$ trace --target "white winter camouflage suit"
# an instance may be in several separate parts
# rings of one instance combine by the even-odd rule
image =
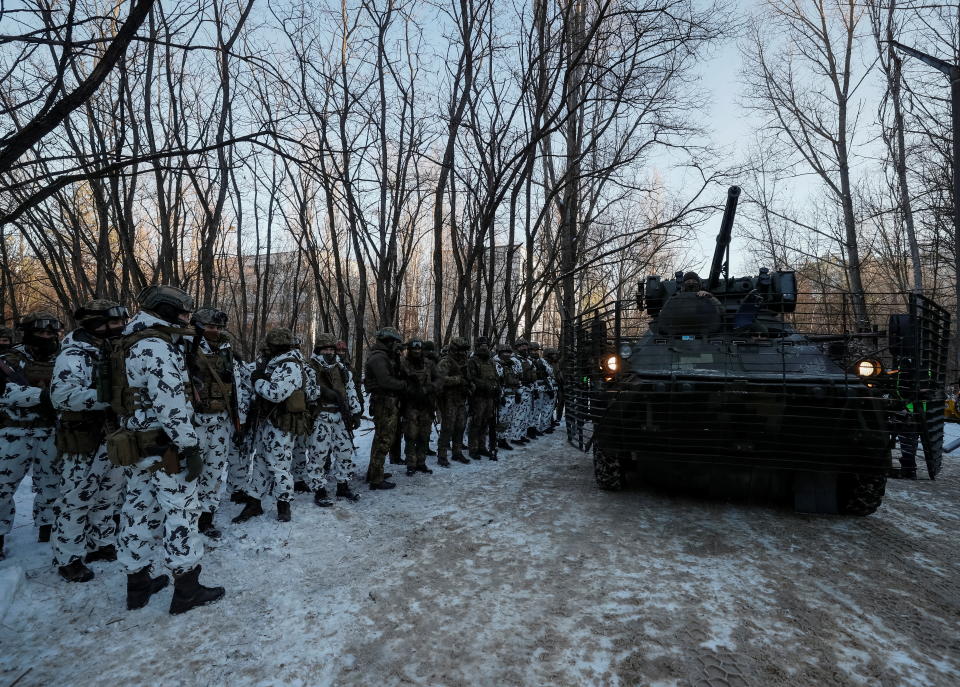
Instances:
[[[332,478],[337,483],[350,481],[355,476],[356,468],[355,449],[344,419],[339,411],[320,410],[310,443],[306,464],[306,480],[313,491],[326,486],[328,478]],[[351,415],[360,413],[360,403],[353,382],[352,375],[338,359],[332,364],[327,363],[322,355],[314,355],[311,359],[321,367],[329,369],[334,373],[340,373],[344,375],[348,408]]]
[[[504,365],[510,365],[513,369],[513,356],[505,364],[499,356],[493,359],[502,391],[502,397],[503,405],[500,406],[499,415],[498,440],[509,440],[513,439],[513,425],[517,404],[515,403],[514,390],[504,387]]]
[[[11,421],[21,423],[48,423],[31,427],[2,427],[4,420],[0,418],[0,496],[0,535],[7,535],[12,528],[15,513],[14,493],[27,472],[32,469],[32,485],[34,494],[33,517],[35,526],[52,525],[54,521],[54,506],[56,501],[59,479],[53,420],[45,421],[40,411],[42,388],[33,386],[26,386],[8,381],[0,399],[0,413]],[[14,348],[31,361],[33,357],[25,346],[19,345]]]
[[[538,382],[541,397],[535,401],[535,416],[533,424],[539,431],[543,432],[552,427],[553,413],[555,407],[557,386],[552,365],[542,357],[538,362],[543,365],[546,372],[546,379]]]
[[[92,551],[115,543],[116,531],[114,516],[120,508],[124,482],[123,470],[108,461],[105,442],[101,440],[100,445],[90,453],[64,453],[61,458],[61,476],[56,511],[56,520],[52,539],[55,565],[67,566],[72,560],[82,558],[87,551]],[[55,364],[51,387],[51,400],[56,411],[106,411],[109,407],[108,403],[98,402],[94,376],[96,362],[101,358],[100,341],[79,328],[65,337]]]
[[[199,446],[203,456],[203,468],[197,481],[197,491],[200,502],[201,512],[214,512],[219,504],[223,487],[226,481],[229,456],[234,447],[232,438],[235,429],[229,410],[219,412],[194,414],[194,421],[197,431]],[[203,337],[198,337],[201,354],[212,354],[215,348]],[[230,344],[225,342],[216,347],[217,351],[230,350]],[[204,363],[197,363],[201,368]]]
[[[296,435],[279,429],[270,419],[261,419],[256,430],[256,445],[249,485],[249,494],[260,499],[270,494],[279,501],[292,502],[294,493],[294,479],[292,473],[295,449],[297,445]],[[293,350],[276,356],[269,361],[265,369],[266,379],[255,379],[253,387],[258,396],[272,403],[282,404],[298,389],[304,389],[308,402],[317,399],[318,391],[310,369],[299,350]],[[300,442],[300,450],[304,450],[306,442]]]
[[[177,576],[197,566],[203,552],[198,526],[200,507],[196,480],[187,482],[185,469],[171,476],[161,469],[151,469],[162,457],[157,455],[146,457],[128,469],[128,478],[118,538],[118,560],[131,573],[151,564],[158,539],[162,539],[165,565]],[[188,377],[182,341],[175,341],[173,346],[157,336],[140,340],[131,347],[126,359],[127,380],[130,387],[144,389],[140,395],[147,402],[132,415],[121,419],[128,430],[142,431],[161,428],[179,450],[197,446],[198,441],[193,422],[193,407],[186,394],[184,382]],[[169,325],[150,313],[140,311],[123,331],[128,334],[152,325]]]
[[[532,404],[532,398],[531,387],[523,385],[518,389],[521,398],[520,402],[515,404],[513,411],[513,421],[511,426],[510,441],[516,441],[527,435],[527,430],[531,426]],[[520,357],[515,355],[512,359],[514,373],[518,378],[523,379],[523,362]]]
[[[227,488],[230,493],[238,491],[247,492],[251,463],[253,458],[255,442],[252,437],[245,437],[241,444],[231,443],[228,449],[228,465]],[[242,426],[246,423],[254,393],[251,379],[251,375],[255,367],[256,362],[244,363],[235,358],[234,365],[234,375],[236,392],[238,396],[238,420]]]

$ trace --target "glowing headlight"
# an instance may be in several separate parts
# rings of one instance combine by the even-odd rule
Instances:
[[[882,366],[879,361],[870,359],[862,359],[856,363],[855,369],[857,374],[862,377],[872,377],[878,375],[882,372]]]
[[[611,355],[604,359],[603,364],[603,368],[607,371],[611,373],[616,373],[619,368],[619,357],[615,355]]]
[[[632,347],[629,343],[624,343],[620,345],[618,351],[620,358],[629,358],[632,353]]]

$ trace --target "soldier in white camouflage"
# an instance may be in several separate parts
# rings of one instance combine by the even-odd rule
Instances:
[[[351,490],[350,483],[356,472],[356,452],[352,436],[360,422],[361,408],[350,371],[340,361],[336,352],[336,339],[332,333],[321,333],[316,336],[314,351],[310,361],[320,389],[320,396],[316,402],[316,422],[306,469],[306,476],[309,488],[313,491],[316,505],[326,507],[332,505],[326,486],[329,477],[336,481],[336,498],[356,501],[360,497]]]
[[[512,355],[512,347],[507,343],[502,343],[497,345],[497,356],[494,361],[501,391],[499,401],[500,406],[497,432],[499,449],[510,450],[514,448],[509,442],[513,437],[513,425],[520,399],[520,381],[519,376],[515,369],[515,361]]]
[[[120,508],[124,482],[123,470],[108,460],[105,439],[108,430],[116,429],[116,422],[110,410],[109,388],[104,388],[104,368],[109,365],[109,341],[120,337],[129,317],[128,310],[117,302],[98,299],[86,303],[74,312],[74,319],[80,326],[65,337],[55,363],[50,392],[53,405],[58,412],[56,444],[61,456],[61,476],[52,541],[55,565],[63,579],[72,582],[87,582],[95,576],[85,563],[116,560],[116,515]]]
[[[539,342],[531,342],[531,360],[536,378],[535,387],[537,391],[537,399],[533,405],[533,416],[532,425],[537,436],[542,436],[552,429],[552,421],[553,405],[556,394],[556,389],[552,366],[541,355],[543,349]]]
[[[113,381],[111,403],[119,418],[120,429],[108,437],[108,454],[113,462],[127,467],[127,481],[117,546],[118,559],[127,570],[127,609],[143,608],[152,596],[168,584],[166,575],[150,576],[157,543],[162,542],[165,566],[172,571],[175,581],[169,612],[176,615],[219,599],[224,595],[223,587],[206,587],[199,583],[203,545],[198,530],[200,507],[196,481],[202,469],[202,458],[193,421],[193,409],[186,358],[187,341],[192,333],[187,327],[194,302],[186,292],[172,286],[146,287],[137,297],[142,310],[129,322],[111,357]]]
[[[319,397],[319,390],[312,372],[300,350],[300,338],[287,328],[277,328],[269,331],[265,339],[266,355],[251,378],[257,395],[256,402],[259,407],[255,438],[255,453],[249,485],[250,500],[233,522],[239,523],[263,514],[262,499],[270,494],[277,501],[277,519],[283,523],[291,520],[291,504],[294,494],[294,478],[292,472],[297,438],[309,436],[313,428],[313,422],[308,405]]]
[[[247,494],[248,484],[254,452],[253,430],[250,425],[250,412],[255,396],[251,376],[256,368],[256,361],[246,362],[234,351],[234,377],[237,394],[237,410],[241,428],[229,450],[228,456],[227,489],[230,493],[231,502],[244,504],[252,498]]]
[[[4,538],[11,530],[15,514],[14,493],[27,472],[31,470],[34,496],[33,513],[34,524],[38,527],[38,542],[49,542],[54,519],[54,507],[58,491],[59,475],[56,465],[56,452],[54,431],[55,417],[49,391],[62,325],[59,319],[51,313],[37,311],[24,316],[18,326],[23,336],[22,343],[5,351],[0,359],[0,558],[3,557]]]
[[[514,352],[513,359],[514,371],[518,378],[520,383],[513,420],[511,432],[511,442],[522,445],[529,443],[531,439],[529,432],[533,398],[533,380],[532,367],[528,359],[529,344],[524,338],[519,338],[513,343]]]
[[[190,320],[196,332],[188,357],[197,402],[194,418],[203,460],[203,469],[198,479],[197,487],[201,510],[198,526],[200,533],[212,539],[220,539],[221,533],[214,525],[214,515],[219,505],[221,492],[225,484],[229,455],[234,445],[234,436],[240,429],[237,389],[234,378],[235,368],[233,353],[226,331],[228,320],[226,313],[214,307],[204,307],[196,310]]]

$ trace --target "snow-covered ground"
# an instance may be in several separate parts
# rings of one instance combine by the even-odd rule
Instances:
[[[35,543],[26,484],[18,494],[18,519],[0,570],[0,682],[5,685],[659,685],[918,685],[960,685],[960,471],[951,457],[937,482],[889,482],[884,507],[867,519],[800,515],[778,507],[699,500],[638,486],[613,495],[594,488],[590,458],[566,446],[560,431],[494,463],[487,461],[409,478],[395,468],[396,490],[364,493],[361,502],[320,510],[304,495],[294,503],[292,524],[278,524],[271,512],[240,527],[227,523],[240,507],[227,503],[218,518],[226,536],[204,555],[202,581],[227,587],[226,599],[176,618],[167,614],[170,590],[159,593],[144,610],[128,612],[124,609],[125,578],[116,564],[95,564],[96,579],[83,585],[62,583],[50,562],[49,545]],[[950,437],[960,436],[957,425],[948,426]]]

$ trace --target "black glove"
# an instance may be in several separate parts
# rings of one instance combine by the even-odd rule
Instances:
[[[179,451],[179,457],[184,460],[187,472],[186,478],[187,482],[196,480],[199,476],[203,467],[203,456],[198,446],[194,446]]]
[[[546,392],[547,396],[551,399],[554,399],[556,395],[555,391],[552,389],[547,389]]]
[[[258,370],[260,369],[254,371],[251,375],[251,384],[252,384],[259,380],[269,380],[270,376],[263,370]]]
[[[520,392],[515,390],[514,395],[514,401],[519,404],[522,400],[522,396]]]
[[[351,416],[351,421],[352,429],[356,429],[360,427],[362,415],[361,413],[356,413]]]
[[[500,396],[499,399],[499,406],[503,408],[506,404],[506,399],[504,396]]]
[[[53,408],[49,389],[45,387],[41,389],[39,400],[39,410],[46,412],[53,412]]]
[[[539,390],[535,389],[532,389],[532,396],[534,400],[538,400],[540,398],[540,394]]]

